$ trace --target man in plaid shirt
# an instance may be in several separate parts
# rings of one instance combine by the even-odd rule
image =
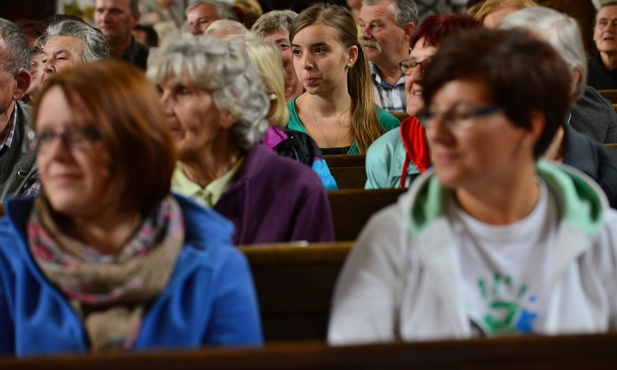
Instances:
[[[29,43],[25,35],[10,21],[0,18],[0,202],[7,197],[13,195],[28,175],[32,168],[35,160],[35,153],[29,148],[27,140],[28,132],[32,131],[29,122],[29,108],[19,101],[27,91],[31,82],[30,67],[31,63]]]
[[[383,109],[392,112],[405,112],[406,108],[404,87],[405,77],[400,71],[399,62],[409,56],[409,43],[418,22],[418,10],[414,0],[363,0],[363,4],[359,14],[358,21],[360,28],[359,38],[366,51],[371,64],[371,70],[374,86],[375,94],[379,96],[379,101]]]

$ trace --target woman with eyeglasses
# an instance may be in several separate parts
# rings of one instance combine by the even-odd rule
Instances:
[[[42,192],[39,197],[8,201],[5,205],[6,217],[0,219],[0,353],[18,356],[83,352],[121,352],[154,348],[195,348],[208,345],[259,345],[262,341],[257,302],[249,268],[245,259],[231,244],[233,225],[218,214],[169,192],[176,158],[174,145],[155,87],[134,67],[114,60],[79,66],[49,78],[35,103],[33,119]]]
[[[308,133],[322,150],[323,154],[364,154],[371,143],[388,130],[398,127],[401,122],[389,113],[375,106],[367,56],[357,38],[358,31],[349,10],[341,6],[319,3],[304,10],[293,20],[289,34],[292,47],[293,63],[295,71],[305,90],[303,94],[287,103],[290,113],[288,129]]]
[[[569,67],[551,46],[524,32],[480,29],[464,32],[447,39],[432,59],[423,79],[423,94],[427,109],[427,136],[430,144],[433,169],[420,176],[396,204],[385,209],[372,218],[360,235],[344,266],[335,288],[328,338],[332,344],[453,339],[461,339],[484,336],[583,333],[599,333],[614,330],[617,323],[617,213],[611,209],[600,187],[583,173],[573,169],[538,160],[564,119],[571,101]]]
[[[419,26],[410,42],[413,48],[408,59],[400,62],[401,71],[406,77],[405,82],[406,110],[409,116],[402,121],[399,130],[391,130],[378,139],[370,146],[366,155],[366,165],[367,181],[364,188],[369,189],[408,187],[413,179],[430,167],[430,157],[425,135],[425,130],[421,122],[425,106],[422,94],[422,83],[424,71],[444,39],[450,35],[466,29],[476,29],[482,27],[481,23],[475,20],[471,16],[459,14],[430,15]]]

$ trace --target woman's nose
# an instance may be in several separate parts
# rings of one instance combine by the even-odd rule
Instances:
[[[313,62],[311,56],[307,53],[302,56],[302,67],[305,69],[311,69],[313,66]]]

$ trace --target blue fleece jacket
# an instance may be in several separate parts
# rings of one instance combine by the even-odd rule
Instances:
[[[231,224],[215,212],[204,208],[184,198],[177,196],[185,222],[185,245],[179,256],[168,286],[146,309],[138,337],[133,349],[142,350],[155,347],[194,348],[206,345],[258,345],[262,343],[262,338],[257,301],[249,267],[243,255],[234,248],[230,242],[233,230]],[[87,335],[80,320],[63,294],[44,277],[31,256],[26,240],[25,228],[32,205],[32,199],[9,201],[5,206],[6,216],[0,220],[0,354],[12,354],[20,357],[24,356],[88,351]]]

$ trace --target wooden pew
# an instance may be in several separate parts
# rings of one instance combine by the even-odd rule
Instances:
[[[397,118],[401,122],[408,117],[409,117],[408,113],[404,112],[388,112]]]
[[[265,341],[325,340],[334,285],[345,258],[352,247],[352,241],[342,243],[296,243],[255,246],[240,246],[239,248],[246,256],[250,265],[260,305],[260,309]]]
[[[71,356],[17,360],[10,359],[0,360],[0,367],[18,370],[101,370],[105,369],[124,370],[144,369],[153,370],[173,369],[192,370],[202,369],[215,370],[311,370],[365,370],[386,369],[393,370],[424,369],[527,369],[531,370],[558,369],[562,370],[595,369],[617,369],[617,334],[612,334],[544,337],[509,337],[460,341],[452,341],[384,344],[329,347],[323,343],[296,343],[272,344],[260,349],[235,348],[217,349],[203,349],[195,351],[156,351],[134,354]]]
[[[617,151],[617,143],[607,143],[603,145],[607,147],[609,148],[614,149],[616,149]]]
[[[598,90],[599,93],[604,97],[610,101],[611,101],[612,104],[617,104],[617,90]]]
[[[365,168],[365,155],[326,155],[324,158],[328,165],[333,176],[337,182],[339,189],[363,189],[367,179]]]
[[[406,189],[395,188],[397,189],[380,189],[376,190],[350,189],[328,192],[332,215],[334,223],[336,240],[338,241],[355,240],[362,229],[370,217],[378,211],[387,206],[396,202],[398,198]]]

